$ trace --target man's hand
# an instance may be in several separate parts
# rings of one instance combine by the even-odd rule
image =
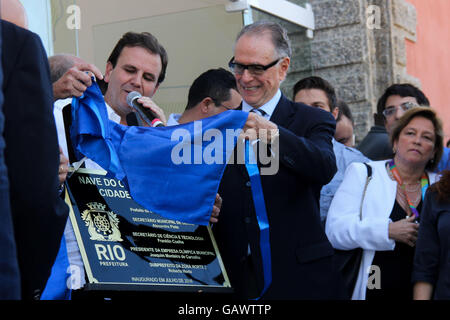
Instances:
[[[158,118],[162,121],[164,125],[167,125],[167,121],[163,110],[158,106],[156,104],[151,98],[144,96],[141,97],[136,100],[144,106],[144,107],[149,109],[153,111]]]
[[[218,218],[220,211],[222,203],[222,199],[219,194],[216,194],[216,196],[214,204],[212,213],[210,219],[210,223],[216,223],[218,222]]]
[[[59,149],[60,163],[58,171],[59,183],[62,184],[64,183],[67,177],[68,171],[68,167],[69,161],[67,157],[65,157],[61,148],[60,146]]]
[[[254,140],[259,139],[263,142],[267,144],[271,144],[278,135],[278,126],[274,123],[255,113],[250,112],[246,122],[243,129],[242,138],[250,140]]]
[[[70,97],[80,97],[88,87],[92,84],[91,77],[92,73],[98,79],[103,79],[103,76],[99,69],[94,65],[86,63],[76,63],[73,67],[68,70],[60,79],[53,83],[53,89],[54,101],[60,99],[64,99]]]

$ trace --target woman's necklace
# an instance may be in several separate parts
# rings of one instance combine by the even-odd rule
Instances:
[[[427,188],[429,184],[427,176],[425,172],[422,175],[420,182],[408,185],[411,186],[410,188],[405,186],[393,159],[388,163],[389,167],[388,172],[393,179],[397,181],[397,198],[399,201],[399,203],[405,211],[412,214],[417,218],[419,217],[419,213],[416,207],[420,203],[421,197],[424,197]],[[409,191],[412,189],[413,191]]]
[[[417,206],[420,202],[421,198],[420,181],[415,188],[412,190],[407,189],[409,188],[403,188],[401,185],[397,184],[397,198],[403,200],[406,207],[409,207],[408,200],[409,199],[414,206],[417,207]]]
[[[405,192],[410,193],[417,193],[415,192],[420,191],[421,185],[421,181],[417,181],[417,182],[410,184],[403,184]],[[419,193],[420,195],[420,192]]]

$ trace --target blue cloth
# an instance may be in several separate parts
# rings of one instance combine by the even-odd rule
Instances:
[[[436,168],[435,172],[440,172],[446,169],[449,170],[450,170],[450,148],[444,147],[443,154],[441,159]]]
[[[68,280],[70,276],[69,269],[69,262],[67,252],[66,243],[63,235],[61,242],[60,248],[55,262],[52,268],[50,276],[48,280],[45,288],[41,296],[41,300],[70,300],[71,296],[71,291],[68,287]]]
[[[80,98],[73,98],[72,103],[72,123],[70,131],[72,142],[76,147],[74,150],[78,159],[81,159],[85,155],[97,163],[110,174],[113,173],[114,177],[120,179],[124,179],[124,173],[119,160],[117,151],[112,141],[113,137],[121,140],[125,131],[119,126],[117,131],[112,130],[115,123],[109,120],[105,103],[103,97],[97,84],[95,82],[91,87],[90,86]]]
[[[270,236],[270,228],[266,209],[264,199],[263,190],[261,182],[259,168],[258,169],[256,158],[253,147],[249,147],[249,143],[248,139],[245,143],[245,165],[250,179],[254,206],[260,234],[260,247],[262,260],[264,283],[263,289],[259,296],[258,301],[266,292],[272,282],[272,266],[271,259]]]
[[[333,145],[333,149],[336,159],[337,171],[332,180],[326,185],[322,187],[320,195],[320,217],[322,222],[325,222],[328,211],[332,200],[336,192],[344,177],[345,172],[347,168],[351,163],[356,162],[369,162],[370,160],[359,151],[356,149],[348,147],[338,142],[333,138],[332,141]]]
[[[13,226],[11,214],[9,191],[9,183],[6,165],[4,159],[4,155],[5,143],[3,135],[4,123],[4,116],[2,111],[4,98],[3,93],[3,69],[1,64],[2,40],[1,23],[0,26],[0,285],[0,300],[5,300],[20,299],[20,279],[16,251],[16,245],[14,237]]]
[[[76,152],[93,160],[106,170],[110,175],[120,179],[127,185],[134,200],[147,209],[167,218],[199,225],[208,225],[219,184],[228,159],[232,153],[237,140],[236,130],[242,128],[249,114],[234,109],[209,118],[177,126],[152,128],[142,127],[127,127],[108,120],[105,104],[99,88],[95,82],[87,89],[82,97],[73,99],[71,136]]]

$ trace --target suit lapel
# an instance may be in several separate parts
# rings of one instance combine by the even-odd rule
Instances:
[[[271,121],[285,128],[287,128],[292,120],[293,119],[292,115],[294,112],[294,108],[293,110],[292,103],[283,95],[282,95],[270,119],[270,121]]]

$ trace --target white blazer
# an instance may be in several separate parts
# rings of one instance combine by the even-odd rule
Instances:
[[[359,217],[360,205],[367,176],[367,169],[363,163],[352,163],[347,169],[343,181],[336,192],[329,209],[326,222],[326,233],[333,247],[342,250],[349,250],[360,247],[364,250],[357,280],[351,300],[364,300],[366,295],[366,289],[371,265],[376,251],[394,250],[396,242],[388,237],[388,226],[391,221],[389,217],[392,211],[395,202],[397,182],[390,179],[386,169],[386,164],[389,160],[368,162],[373,169],[372,178],[368,185],[362,207],[362,221]],[[436,181],[437,177],[435,173],[427,172],[430,180],[430,185]]]

